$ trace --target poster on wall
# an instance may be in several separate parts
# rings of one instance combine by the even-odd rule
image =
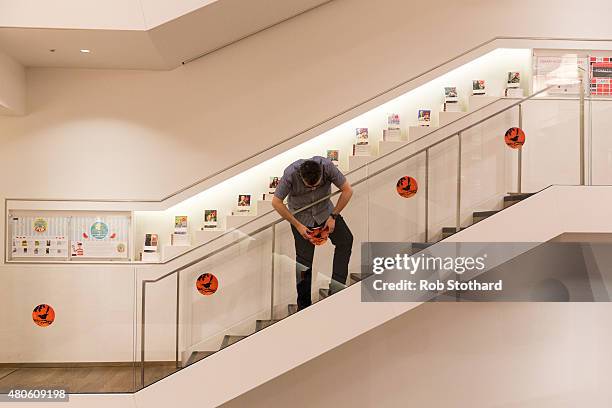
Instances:
[[[589,84],[590,94],[593,96],[612,96],[612,57],[599,57],[591,56],[589,59],[589,68],[590,77]]]
[[[67,234],[69,221],[69,217],[55,216],[26,216],[20,215],[11,217],[11,244],[10,251],[11,258],[29,258],[33,257],[42,258],[68,258],[68,239]]]
[[[128,257],[128,248],[130,221],[129,216],[115,215],[111,216],[80,216],[72,217],[71,246],[71,256],[74,258],[115,258],[122,259]]]
[[[558,84],[558,86],[550,89],[546,93],[557,95],[565,94],[570,95],[578,95],[580,90],[579,83],[567,83],[576,78],[580,69],[587,73],[587,58],[574,55],[565,55],[561,56],[534,56],[534,69],[533,84],[534,92],[541,90],[552,84]]]

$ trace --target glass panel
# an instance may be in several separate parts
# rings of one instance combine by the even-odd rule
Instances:
[[[571,185],[580,184],[580,116],[578,100],[563,98],[543,98],[525,102],[523,109],[523,128],[526,134],[526,140],[523,150],[523,191],[536,192],[552,184]]]
[[[140,269],[139,278],[151,281],[146,283],[144,306],[145,310],[144,369],[139,375],[139,384],[143,376],[146,386],[184,367],[194,363],[244,338],[270,323],[272,307],[271,303],[273,247],[273,232],[270,227],[250,236],[237,229],[227,235],[216,246],[208,245],[206,259],[155,282],[155,271]],[[244,216],[247,222],[252,216]]]
[[[597,185],[612,185],[612,173],[609,168],[612,168],[612,137],[610,137],[610,129],[612,129],[612,99],[606,98],[593,98],[586,104],[590,111],[587,122],[590,126],[591,144],[590,148],[592,184]]]

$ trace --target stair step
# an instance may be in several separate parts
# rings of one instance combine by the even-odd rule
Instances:
[[[279,321],[281,320],[257,320],[256,323],[256,331],[259,331],[265,328],[270,326]]]
[[[321,288],[320,290],[319,288],[319,296],[320,300],[321,300],[328,297],[329,295],[329,289],[325,288]]]
[[[351,273],[350,276],[350,280],[354,283],[358,282],[372,275],[374,273],[369,273],[364,276],[362,273]]]
[[[298,305],[296,304],[289,304],[288,307],[288,316],[290,316],[298,311]]]
[[[514,193],[516,194],[511,194],[504,196],[503,203],[504,201],[504,208],[506,208],[523,200],[530,197],[536,193]]]
[[[185,364],[185,366],[188,366],[201,360],[215,353],[215,351],[193,351]]]
[[[240,335],[225,335],[222,342],[221,346],[221,350],[222,349],[239,341],[247,337],[248,336]]]
[[[490,211],[481,211],[473,212],[473,223],[476,223],[485,219],[499,212],[499,210],[494,210]]]
[[[448,238],[449,237],[453,235],[457,232],[456,227],[443,227],[442,230],[442,239]],[[463,227],[459,229],[462,230],[463,230],[467,228],[468,227]]]
[[[419,252],[429,247],[435,243],[433,242],[414,242],[412,243],[411,244],[412,250],[412,254],[418,253]]]

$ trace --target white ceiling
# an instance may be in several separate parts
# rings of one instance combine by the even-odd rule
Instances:
[[[326,0],[215,0],[108,0],[101,2],[94,0],[56,0],[56,2],[0,0],[0,47],[2,51],[27,67],[65,67],[131,69],[171,69],[179,66],[182,62],[209,52],[330,1]],[[60,17],[57,11],[47,14],[52,18],[45,20],[39,11],[27,18],[23,16],[26,9],[23,4],[44,4],[43,11],[58,3],[76,6]],[[99,18],[89,17],[79,19],[85,8],[84,4],[104,4],[89,9],[89,14],[97,14]],[[171,15],[187,11],[187,13],[167,21]],[[89,54],[80,53],[80,49],[91,49]],[[112,11],[123,10],[117,15]]]
[[[87,29],[131,30],[143,30],[150,29],[214,2],[218,0],[100,0],[0,0],[0,27]]]

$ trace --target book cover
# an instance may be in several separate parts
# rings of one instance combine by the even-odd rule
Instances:
[[[208,210],[204,210],[204,228],[217,228],[218,224],[218,213],[216,209],[206,209]]]
[[[473,80],[472,93],[474,95],[484,95],[486,94],[485,85],[485,81],[483,80]]]
[[[418,110],[418,125],[421,126],[430,126],[431,120],[431,110]]]
[[[444,88],[445,96],[445,102],[456,102],[458,101],[458,97],[457,88],[455,87],[446,87]]]
[[[237,212],[241,213],[246,212],[250,212],[251,210],[251,195],[249,194],[241,194],[238,196],[237,211]]]
[[[174,229],[174,234],[181,235],[186,235],[188,232],[188,217],[186,216],[175,216]]]
[[[591,56],[589,59],[589,71],[590,75],[589,86],[590,94],[594,96],[612,96],[612,57],[595,57]]]
[[[357,142],[356,140],[356,145],[368,145],[368,128],[357,128],[356,131],[356,136]]]
[[[327,158],[336,166],[340,165],[339,164],[339,150],[335,149],[331,150],[327,150]]]
[[[511,71],[512,72],[508,72],[507,81],[507,88],[519,88],[520,86],[520,73]]]
[[[280,177],[276,176],[271,176],[270,179],[269,183],[268,192],[271,195],[273,195],[280,182]]]
[[[143,252],[148,253],[156,253],[158,250],[158,235],[156,234],[145,234],[144,246],[143,247]]]
[[[388,115],[388,129],[400,129],[400,119],[399,114],[394,113]]]
[[[356,128],[356,142],[353,146],[353,156],[369,156],[370,154],[368,128]]]

